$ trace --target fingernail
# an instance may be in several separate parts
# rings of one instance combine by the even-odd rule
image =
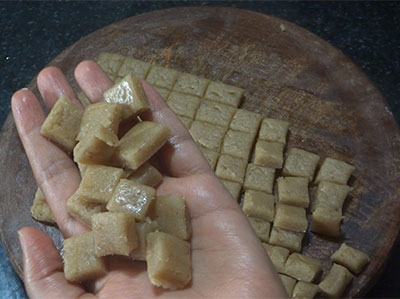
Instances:
[[[23,232],[22,234],[21,230],[18,231],[18,236],[19,240],[22,250],[23,256],[24,254],[25,249],[24,246],[24,241]]]
[[[29,90],[29,89],[25,87],[20,90]]]

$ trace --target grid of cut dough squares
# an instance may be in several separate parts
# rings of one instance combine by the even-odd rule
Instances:
[[[110,53],[101,53],[96,60],[113,81],[119,81],[127,74],[132,73],[152,84],[186,127],[221,181],[236,200],[243,198],[241,205],[250,223],[280,275],[288,294],[293,297],[312,298],[320,291],[329,296],[341,296],[354,274],[358,274],[369,260],[365,253],[344,244],[332,257],[335,262],[329,272],[322,276],[321,282],[317,284],[321,276],[322,266],[319,260],[301,253],[303,237],[309,227],[312,232],[336,238],[340,235],[340,225],[343,217],[342,206],[352,188],[346,185],[355,167],[343,161],[330,158],[325,159],[313,181],[320,158],[318,154],[299,148],[291,148],[285,151],[289,122],[284,120],[265,118],[260,114],[238,108],[244,92],[243,89],[165,67]],[[309,189],[311,182],[318,186],[314,202],[310,203]],[[312,224],[307,223],[306,210],[311,205]]]

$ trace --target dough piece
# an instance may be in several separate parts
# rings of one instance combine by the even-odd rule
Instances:
[[[241,99],[243,95],[244,91],[243,89],[230,85],[225,84],[220,82],[210,82],[210,83],[203,98],[210,100],[226,104],[234,107],[238,107]]]
[[[274,205],[275,197],[272,195],[257,191],[250,190],[246,190],[245,195],[244,193],[243,208],[242,206],[243,211],[247,216],[260,219],[271,222],[274,220]]]
[[[267,193],[272,194],[273,190],[273,186],[275,174],[275,169],[254,164],[251,163],[247,165],[246,174],[244,184],[244,189],[251,189],[259,191],[262,191]]]
[[[352,188],[346,185],[341,185],[334,183],[325,181],[321,181],[318,185],[316,192],[315,200],[313,204],[312,211],[318,208],[324,208],[329,210],[333,210],[341,212],[345,200]]]
[[[326,158],[322,164],[314,183],[318,183],[321,181],[327,181],[339,184],[346,185],[355,168],[354,166],[346,162],[339,160],[331,158]]]
[[[88,165],[77,192],[81,197],[83,199],[88,202],[102,204],[106,204],[111,198],[115,188],[120,180],[120,179],[124,177],[124,172],[122,169],[118,168],[100,165]]]
[[[90,105],[91,105],[91,103],[87,97],[84,93],[83,91],[79,91],[77,94],[77,96],[81,103],[85,108]]]
[[[56,221],[54,216],[40,188],[38,187],[35,193],[34,200],[31,209],[31,214],[34,219],[38,221],[51,223],[56,225]]]
[[[292,253],[288,258],[285,264],[285,274],[286,274],[299,280],[310,282],[314,281],[319,273],[322,272],[322,265],[320,261],[314,258],[298,253]]]
[[[236,201],[239,201],[239,199],[242,187],[240,183],[220,179],[220,180],[224,185],[224,186],[229,192]]]
[[[224,127],[228,127],[232,119],[235,112],[235,109],[231,106],[211,101],[203,100],[200,104],[198,111],[197,111],[195,119],[199,121],[202,121],[217,125]]]
[[[116,213],[106,212],[93,215],[92,218],[92,229],[94,233],[95,243],[95,253],[98,257],[117,254],[120,255],[128,256],[132,250],[138,246],[138,239],[136,229],[135,217],[131,214],[125,213]]]
[[[161,231],[173,235],[181,239],[187,240],[190,239],[191,233],[191,226],[190,217],[186,205],[185,200],[182,196],[178,195],[167,195],[165,196],[158,196],[154,202],[151,211],[151,218],[158,222],[160,232]]]
[[[230,124],[230,129],[250,134],[256,136],[261,123],[262,117],[262,115],[258,113],[253,112],[242,109],[237,109]]]
[[[200,97],[203,97],[207,87],[210,82],[210,80],[200,77],[186,73],[179,73],[179,74],[175,83],[172,90]]]
[[[91,228],[92,226],[91,220],[92,216],[98,213],[105,212],[106,209],[104,204],[92,203],[86,202],[77,192],[69,198],[66,205],[67,210],[70,215],[79,220],[89,227]]]
[[[319,285],[320,290],[329,297],[334,298],[340,298],[344,292],[347,286],[351,281],[353,279],[353,275],[346,268],[334,263],[332,267],[321,283]]]
[[[310,202],[308,188],[308,179],[301,177],[280,177],[277,181],[278,191],[278,195],[279,203],[281,203],[300,207],[307,208]]]
[[[147,121],[142,121],[137,124],[128,131],[121,139],[119,143],[118,157],[125,167],[136,170],[148,160],[166,143],[171,134],[168,128],[159,123]]]
[[[128,179],[134,181],[139,184],[148,185],[146,186],[154,187],[161,183],[161,182],[163,178],[161,173],[154,167],[149,163],[145,162],[140,168],[129,175]]]
[[[174,290],[183,288],[191,281],[191,252],[190,243],[168,234],[161,232],[152,232],[147,235],[147,250],[146,255],[148,275],[150,280],[153,285],[160,286],[164,288]]]
[[[146,93],[145,93],[140,79],[129,74],[125,77],[118,83],[104,93],[104,100],[109,103],[113,103],[117,104],[124,105],[122,111],[122,118],[127,119],[133,116],[137,116],[150,109]]]
[[[222,149],[221,153],[229,155],[246,160],[248,161],[250,156],[251,150],[253,146],[254,141],[254,137],[251,135],[246,133],[234,131],[232,130],[228,130],[224,138]]]
[[[236,182],[243,184],[247,163],[247,161],[234,157],[226,155],[221,155],[218,161],[215,173],[219,178]]]
[[[294,286],[295,286],[296,282],[296,280],[290,277],[283,274],[279,274],[279,275],[287,293],[289,297],[290,298],[292,294]]]
[[[302,240],[304,236],[304,233],[298,233],[281,229],[278,228],[274,225],[271,230],[271,232],[269,242],[270,244],[279,246],[284,247],[288,249],[292,252],[300,252],[301,250],[302,244]]]
[[[258,140],[255,147],[254,162],[256,164],[277,169],[282,168],[283,160],[283,156],[284,144],[280,143],[269,142]]]
[[[248,217],[248,219],[250,223],[258,238],[263,242],[268,242],[269,240],[270,229],[271,225],[270,222],[269,222],[259,219],[251,217]]]
[[[286,144],[287,133],[288,131],[289,122],[282,120],[269,118],[265,118],[262,122],[258,139],[263,140],[270,142],[278,142],[284,144]]]
[[[264,243],[263,244],[263,245],[276,270],[280,273],[284,273],[285,265],[285,263],[289,255],[290,251],[286,248],[285,248],[278,246],[274,246]]]
[[[219,153],[216,152],[208,149],[201,146],[199,148],[202,153],[207,160],[210,165],[210,167],[214,170],[217,163],[217,161],[219,157]]]
[[[103,102],[92,104],[86,107],[84,111],[80,125],[79,133],[76,138],[77,141],[87,138],[86,136],[90,135],[101,127],[105,129],[109,130],[115,134],[118,134],[118,130],[121,118],[122,109],[120,105]]]
[[[333,237],[340,237],[340,224],[342,220],[342,215],[340,211],[328,210],[324,208],[318,208],[313,211],[312,216],[311,231],[315,233]]]
[[[315,154],[301,149],[295,148],[291,148],[288,153],[284,166],[283,171],[283,176],[292,176],[307,177],[311,182],[314,175],[314,173],[320,157]]]
[[[223,138],[226,132],[226,128],[195,120],[191,125],[189,132],[192,136],[195,142],[204,147],[214,151],[219,152],[222,144]]]
[[[79,127],[83,112],[81,108],[74,104],[65,96],[61,96],[56,102],[45,120],[40,131],[41,135],[60,146],[64,150],[70,154],[76,143],[76,137],[79,131]]]
[[[159,226],[157,222],[150,219],[151,218],[146,218],[146,222],[140,222],[136,223],[136,229],[138,237],[139,243],[137,248],[133,249],[130,255],[131,258],[135,260],[144,261],[146,260],[147,244],[147,235],[152,232],[158,230]]]
[[[115,212],[121,212],[132,213],[135,217],[137,219],[141,221],[145,220],[147,213],[152,203],[156,197],[156,190],[148,186],[142,185],[130,180],[121,179],[115,190],[111,199],[108,203],[106,207],[108,211]]]
[[[171,93],[171,91],[167,89],[161,87],[153,86],[153,88],[155,88],[159,94],[160,94],[164,101],[166,101],[169,96]]]
[[[118,77],[125,77],[130,74],[131,74],[136,77],[143,79],[145,79],[152,65],[149,63],[129,57],[126,57],[121,66],[118,72]]]
[[[285,229],[290,231],[299,232],[305,232],[307,228],[307,224],[306,212],[304,208],[279,203],[276,205],[275,214],[274,225],[279,228]]]
[[[174,84],[178,76],[178,71],[177,71],[173,69],[160,66],[156,65],[154,65],[149,72],[147,76],[146,81],[152,85],[162,87],[167,89],[172,90]]]
[[[87,232],[78,236],[72,237],[64,240],[64,274],[66,279],[71,282],[79,282],[97,278],[106,274],[107,270],[103,258],[95,256],[94,232]]]
[[[340,247],[332,256],[333,261],[338,264],[344,266],[354,273],[359,274],[362,270],[364,266],[370,262],[370,259],[367,254],[361,251],[349,246],[343,242]]]
[[[81,177],[83,177],[86,170],[89,165],[88,165],[81,163],[78,162],[77,164]]]
[[[98,55],[96,59],[96,63],[109,75],[112,80],[116,77],[117,77],[118,72],[125,59],[125,57],[121,55],[112,53],[103,52]]]
[[[294,287],[292,294],[292,298],[311,299],[315,297],[319,290],[319,286],[312,283],[302,281],[298,281]]]
[[[193,121],[191,121],[193,120],[184,116],[179,116],[178,114],[178,117],[182,123],[185,127],[187,129],[189,129]]]
[[[178,115],[187,117],[191,119],[194,119],[196,112],[199,107],[201,101],[198,97],[181,93],[175,92],[173,91],[169,96],[167,99],[167,103],[170,108]]]

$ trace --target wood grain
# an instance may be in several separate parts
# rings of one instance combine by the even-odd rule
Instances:
[[[291,128],[288,147],[297,146],[320,154],[322,160],[327,156],[345,160],[357,166],[354,176],[351,180],[354,190],[344,209],[343,235],[340,240],[327,239],[307,232],[304,243],[304,253],[322,259],[325,271],[330,267],[329,258],[342,241],[362,249],[372,257],[372,263],[355,279],[345,295],[350,297],[363,295],[377,278],[397,236],[400,219],[400,134],[394,119],[381,95],[367,77],[341,52],[311,33],[297,26],[279,19],[253,12],[229,8],[177,8],[153,12],[126,19],[94,32],[71,46],[55,58],[50,64],[60,67],[72,81],[73,68],[82,60],[95,58],[102,51],[116,52],[238,86],[246,90],[243,108],[261,113],[265,116],[275,117],[290,120]],[[1,134],[0,163],[0,199],[1,234],[4,246],[18,274],[22,277],[22,262],[17,230],[28,225],[39,227],[51,235],[60,249],[63,239],[56,229],[44,226],[32,220],[29,213],[35,189],[35,183],[11,115],[9,115]],[[30,83],[29,88],[38,94],[35,79]]]

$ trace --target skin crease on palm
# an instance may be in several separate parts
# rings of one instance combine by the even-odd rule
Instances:
[[[184,290],[168,291],[152,286],[147,276],[145,263],[132,261],[119,257],[108,257],[107,262],[109,271],[106,276],[83,285],[68,283],[64,277],[62,260],[51,239],[44,233],[32,227],[26,227],[18,231],[23,252],[25,285],[28,295],[33,298],[53,298],[98,297],[115,298],[138,297],[208,297],[213,298],[230,297],[286,297],[282,284],[264,250],[238,205],[218,180],[185,128],[152,87],[143,80],[143,84],[152,110],[141,118],[156,121],[168,126],[173,134],[167,144],[157,153],[156,164],[164,174],[164,180],[157,190],[159,194],[180,194],[185,197],[191,218],[192,230],[192,281]],[[12,97],[12,110],[18,132],[33,170],[37,183],[43,191],[60,228],[66,238],[89,230],[83,224],[68,215],[66,211],[66,201],[77,189],[81,179],[78,169],[68,155],[40,135],[40,128],[45,118],[44,114],[36,97],[27,88],[16,92]],[[60,70],[54,67],[48,67],[41,71],[37,79],[38,88],[46,105],[50,109],[61,95],[67,95],[75,104],[80,105],[72,88]],[[104,100],[102,93],[113,85],[98,65],[91,61],[83,61],[75,69],[76,81],[92,103]]]

